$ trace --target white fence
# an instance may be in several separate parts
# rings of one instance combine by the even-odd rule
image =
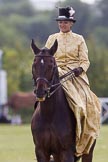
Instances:
[[[107,119],[108,121],[108,98],[101,97],[100,99],[99,97],[101,104],[101,109],[102,107],[101,112],[101,121],[102,125]]]
[[[7,101],[7,74],[5,70],[0,70],[0,105],[2,105],[6,103]]]

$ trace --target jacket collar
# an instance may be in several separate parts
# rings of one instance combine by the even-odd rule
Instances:
[[[72,33],[71,29],[69,32],[63,33],[61,30],[60,33],[62,35],[71,35]]]

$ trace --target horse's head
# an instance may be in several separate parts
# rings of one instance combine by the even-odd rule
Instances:
[[[31,45],[33,51],[35,55],[34,61],[32,67],[32,71],[34,82],[35,85],[34,85],[36,89],[35,91],[37,99],[37,100],[42,101],[44,101],[46,97],[47,96],[50,89],[51,84],[52,84],[54,79],[53,77],[56,70],[57,69],[55,60],[53,56],[57,49],[58,45],[57,40],[56,40],[50,49],[45,48],[39,49],[35,44],[33,39]]]

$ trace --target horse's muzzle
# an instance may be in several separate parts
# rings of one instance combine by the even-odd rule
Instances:
[[[41,102],[45,101],[46,97],[38,98],[37,96],[36,100],[40,102]]]
[[[45,101],[47,94],[47,92],[45,91],[41,91],[35,90],[36,98],[37,101],[41,102]]]

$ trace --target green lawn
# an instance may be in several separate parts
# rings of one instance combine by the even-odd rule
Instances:
[[[32,139],[31,130],[30,125],[24,125],[18,126],[10,125],[0,125],[0,162],[35,162],[34,145]]]
[[[104,125],[106,126],[101,126],[101,128],[100,137],[98,138],[96,147],[94,153],[94,161],[92,162],[108,162],[108,125]]]
[[[9,125],[0,125],[0,162],[35,162],[34,145],[32,139],[31,130],[30,125],[23,125],[19,126]],[[99,139],[98,139],[96,147],[95,146],[94,158],[93,162],[108,162],[108,125],[101,127],[101,131]]]

